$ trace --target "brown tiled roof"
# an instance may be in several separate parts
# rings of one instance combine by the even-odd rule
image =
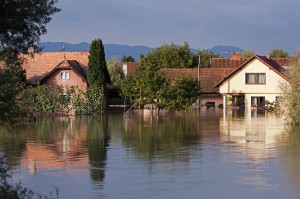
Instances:
[[[75,60],[66,60],[61,62],[56,66],[56,67],[40,80],[40,83],[42,83],[46,81],[48,77],[49,77],[56,71],[62,69],[68,69],[72,70],[80,77],[86,82],[87,82],[87,77],[86,73],[82,68],[79,63]]]
[[[120,64],[124,65],[122,64],[127,64],[127,75],[131,76],[135,70],[141,63],[139,62],[123,62]]]
[[[213,58],[212,57],[211,62],[210,68],[236,68],[242,64],[242,63],[246,61],[246,59],[234,60],[233,60],[229,58]]]
[[[298,58],[272,58],[272,60],[273,60],[279,64],[279,65],[284,66],[292,66],[296,63],[297,59]]]
[[[77,62],[85,73],[87,72],[88,58],[89,53],[87,52],[41,52],[43,53],[38,53],[33,56],[35,57],[32,57],[28,55],[21,55],[21,57],[25,59],[24,64],[23,62],[23,67],[26,71],[26,73],[27,79],[30,84],[36,84],[44,77],[50,72],[60,63],[65,59],[70,60],[76,60]]]
[[[71,64],[74,70],[75,70],[84,77],[86,77],[88,65],[88,62],[89,52],[41,52],[43,53],[38,53],[36,54],[32,57],[28,55],[21,55],[21,57],[25,60],[22,66],[26,70],[26,74],[28,82],[28,83],[32,84],[36,84],[41,80],[50,72],[56,67],[64,61],[62,60],[68,60]],[[111,83],[111,80],[108,72],[106,69],[105,74],[107,79],[107,83]],[[76,61],[76,63],[73,62]],[[77,69],[80,68],[82,69]],[[84,73],[85,75],[82,74]]]
[[[200,83],[202,90],[203,93],[218,93],[219,89],[214,87],[215,84],[222,79],[234,69],[231,68],[200,68],[199,71],[199,75]],[[166,79],[171,81],[175,79],[176,77],[185,75],[186,76],[194,79],[198,79],[198,69],[196,68],[162,68],[161,70],[164,74],[166,78]]]
[[[257,59],[264,63],[270,70],[272,70],[279,75],[285,79],[286,79],[282,72],[284,71],[283,67],[273,60],[264,56],[255,55],[253,56],[245,62],[240,65],[240,66],[235,69],[221,80],[215,84],[215,87],[217,87],[221,85],[221,84],[232,76],[237,72],[241,70],[242,70],[243,66],[244,67],[250,62],[254,59]]]

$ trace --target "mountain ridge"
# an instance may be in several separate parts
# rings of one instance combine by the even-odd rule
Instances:
[[[115,57],[120,61],[124,55],[128,56],[132,56],[138,62],[141,54],[145,55],[150,51],[156,48],[152,48],[142,45],[136,45],[134,46],[118,44],[103,44],[104,46],[105,51],[106,59],[109,60]],[[42,52],[58,52],[62,51],[69,52],[81,52],[89,51],[89,45],[91,45],[87,42],[82,42],[74,44],[65,42],[41,42],[39,46],[43,48]],[[225,58],[231,57],[232,52],[233,53],[240,53],[244,51],[244,50],[238,47],[234,46],[217,45],[213,47],[205,50],[210,51],[211,51],[216,54],[217,53],[219,53],[221,57],[227,57]],[[193,53],[197,52],[197,49],[193,48],[190,49]]]

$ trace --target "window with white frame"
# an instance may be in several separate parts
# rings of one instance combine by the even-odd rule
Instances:
[[[245,82],[247,84],[266,84],[266,74],[264,73],[246,73]]]
[[[69,79],[69,72],[63,71],[60,73],[61,79]]]

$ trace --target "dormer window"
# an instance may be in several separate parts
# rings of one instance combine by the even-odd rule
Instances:
[[[266,84],[266,74],[264,73],[246,73],[245,79],[245,83],[248,84]]]
[[[69,78],[69,72],[66,72],[64,71],[60,73],[61,79],[67,80],[66,79],[68,80]]]

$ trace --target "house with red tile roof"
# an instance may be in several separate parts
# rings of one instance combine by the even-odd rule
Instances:
[[[50,85],[51,87],[55,87],[59,85],[66,86],[78,86],[84,89],[88,87],[87,77],[87,73],[88,61],[89,52],[41,52],[43,53],[38,53],[33,56],[27,55],[20,55],[24,62],[22,66],[26,71],[26,75],[28,84],[33,85],[41,84]],[[105,73],[108,84],[111,82],[109,75],[106,69]]]
[[[272,102],[279,101],[281,94],[280,88],[279,87],[281,83],[288,83],[288,81],[283,74],[285,70],[279,63],[268,57],[255,55],[249,59],[231,72],[218,82],[214,86],[219,88],[219,92],[223,95],[223,101],[224,107],[231,103],[227,100],[232,99],[232,103],[238,103],[238,98],[240,103],[244,103],[246,108],[247,107],[265,105],[266,101]]]

